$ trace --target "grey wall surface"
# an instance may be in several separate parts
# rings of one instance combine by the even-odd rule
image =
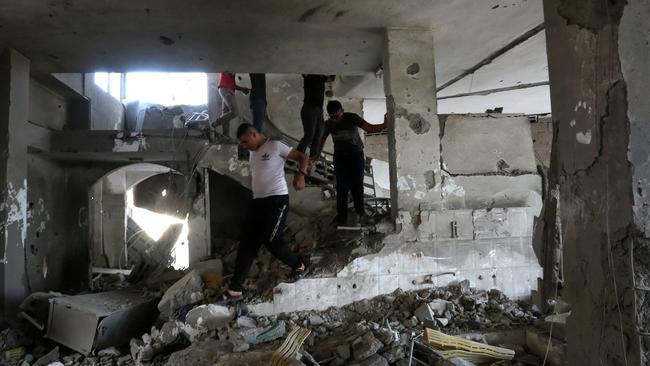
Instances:
[[[649,207],[650,201],[648,194],[650,190],[650,103],[648,103],[648,87],[650,80],[650,3],[642,0],[629,0],[622,17],[619,32],[619,52],[623,77],[627,88],[627,116],[630,125],[629,158],[634,167],[632,183],[634,199],[633,213],[636,235],[634,245],[634,278],[637,315],[636,322],[638,329],[648,329],[650,325],[650,309],[648,305],[650,298],[650,217]],[[650,360],[650,336],[646,333],[641,337],[642,353],[642,363],[647,364]]]
[[[441,146],[442,164],[448,173],[454,175],[493,174],[519,171],[520,172],[536,172],[536,167],[530,125],[528,118],[511,116],[451,115],[446,118]]]
[[[544,5],[553,116],[555,132],[549,174],[549,186],[557,189],[557,194],[546,199],[546,208],[558,207],[561,227],[558,233],[554,211],[549,209],[544,219],[547,240],[543,244],[556,251],[553,238],[559,238],[563,256],[562,298],[572,305],[572,314],[567,320],[568,364],[645,365],[648,361],[642,358],[642,348],[650,339],[645,334],[643,344],[639,338],[647,328],[643,308],[647,308],[644,297],[648,289],[638,290],[636,279],[648,278],[648,253],[645,236],[634,218],[635,203],[633,190],[645,197],[644,188],[636,186],[639,175],[645,175],[648,144],[640,126],[647,126],[648,49],[649,39],[647,22],[650,5],[647,1],[544,0]],[[558,283],[549,283],[545,285],[550,296],[556,291]],[[545,278],[551,281],[552,277],[546,271]]]
[[[249,202],[252,198],[252,192],[242,186],[237,182],[223,175],[211,171],[209,177],[210,185],[209,189],[210,197],[210,219],[212,250],[213,253],[219,253],[220,249],[227,245],[230,241],[239,239]]]
[[[450,209],[504,207],[541,207],[542,181],[537,172],[533,142],[530,125],[527,117],[519,116],[477,114],[479,115],[456,115],[440,116],[441,126],[441,150],[442,180],[441,184],[442,208]]]
[[[125,124],[124,107],[121,102],[97,86],[94,81],[94,73],[58,73],[52,75],[68,86],[76,92],[90,99],[91,105],[90,125],[87,129],[96,130],[124,130]]]
[[[29,121],[40,126],[57,130],[62,130],[66,124],[67,114],[67,102],[65,98],[32,79],[30,81],[29,104]]]

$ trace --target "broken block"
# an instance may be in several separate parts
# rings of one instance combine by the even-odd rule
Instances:
[[[360,361],[364,360],[375,354],[384,346],[381,341],[375,338],[373,334],[370,332],[367,333],[356,342],[352,344],[353,351],[353,355],[355,360]]]
[[[203,282],[201,275],[200,270],[193,270],[175,283],[170,287],[166,291],[158,304],[158,309],[163,316],[171,316],[175,311],[184,306],[195,303],[203,299],[203,292],[202,294]]]
[[[186,323],[191,326],[198,329],[201,328],[206,328],[210,330],[221,328],[227,326],[230,321],[234,319],[235,315],[234,309],[219,305],[213,304],[209,304],[207,305],[201,305],[196,307],[188,312],[186,318]]]

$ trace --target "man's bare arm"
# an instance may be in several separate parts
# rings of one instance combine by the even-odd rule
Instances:
[[[364,121],[362,128],[366,133],[377,133],[382,131],[386,129],[386,124],[384,123],[376,125],[374,125]]]
[[[374,125],[369,123],[364,120],[361,128],[367,133],[377,133],[382,131],[386,129],[387,114],[384,117],[384,122],[381,124],[374,124]]]
[[[290,150],[289,154],[287,155],[287,159],[295,161],[298,163],[299,170],[303,173],[306,173],[309,161],[308,157],[306,155],[294,148]]]

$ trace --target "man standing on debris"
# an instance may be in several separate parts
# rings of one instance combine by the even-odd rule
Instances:
[[[323,128],[323,108],[325,89],[325,82],[330,82],[334,81],[335,76],[317,75],[310,74],[308,75],[303,75],[304,93],[304,98],[303,105],[301,109],[301,117],[303,128],[303,137],[300,141],[297,150],[304,154],[309,146],[310,149],[310,158],[314,160],[319,156],[315,154],[318,149],[318,144]]]
[[[363,193],[364,194],[363,180],[364,180],[365,161],[363,149],[363,143],[358,132],[359,127],[367,133],[376,133],[386,129],[386,116],[382,124],[374,125],[367,122],[357,114],[344,112],[341,102],[334,100],[327,103],[327,111],[330,118],[325,124],[325,129],[315,156],[319,156],[329,134],[331,134],[334,145],[334,167],[336,180],[337,208],[337,221],[339,226],[347,226],[348,191],[351,191],[358,223],[362,224],[368,220],[365,214]]]
[[[261,246],[265,245],[272,254],[292,269],[291,275],[292,279],[297,280],[305,273],[306,267],[295,254],[291,251],[283,240],[282,235],[289,206],[288,190],[284,173],[285,159],[296,160],[299,169],[293,180],[293,185],[296,190],[304,189],[306,171],[308,164],[308,158],[300,152],[279,141],[272,141],[258,131],[250,124],[244,123],[237,129],[237,136],[242,147],[250,152],[249,160],[251,169],[253,198],[246,217],[236,259],[234,274],[229,286],[224,292],[224,302],[230,302],[242,299],[243,285],[252,264]]]
[[[237,85],[234,73],[226,72],[221,73],[218,88],[219,93],[222,99],[222,109],[221,116],[216,121],[212,123],[212,127],[215,128],[226,123],[240,115],[236,99],[236,90],[240,91],[245,94],[250,93],[248,88]]]
[[[267,101],[266,98],[266,91],[265,74],[261,73],[252,73],[249,74],[251,85],[251,89],[249,99],[252,115],[253,125],[258,132],[262,132],[262,126],[266,116]]]

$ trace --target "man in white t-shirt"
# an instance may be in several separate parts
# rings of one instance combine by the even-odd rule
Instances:
[[[308,158],[299,151],[288,146],[282,142],[271,140],[255,129],[251,124],[246,123],[239,126],[237,134],[241,146],[250,152],[249,160],[252,177],[253,200],[250,205],[244,225],[236,260],[234,273],[228,288],[224,292],[224,301],[228,302],[241,300],[244,282],[261,246],[265,245],[272,254],[292,269],[291,277],[296,280],[304,274],[306,267],[300,260],[289,248],[282,238],[286,216],[289,209],[288,190],[285,178],[284,169],[286,158],[298,162],[299,170],[294,177],[293,185],[296,190],[304,189],[306,171],[308,164]]]

